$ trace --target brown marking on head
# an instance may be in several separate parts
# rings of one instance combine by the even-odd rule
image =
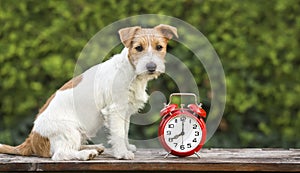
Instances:
[[[175,37],[178,38],[177,30],[178,29],[174,27],[169,25],[161,24],[153,28],[155,29],[162,33],[164,36],[165,37],[169,40],[173,38],[173,36],[177,36]]]
[[[77,76],[70,80],[62,86],[59,90],[61,91],[69,89],[74,88],[81,82],[83,78],[82,75],[78,75],[80,76]]]
[[[167,47],[168,40],[169,40],[174,36],[178,37],[176,28],[168,25],[161,24],[153,28],[142,28],[137,26],[133,27],[124,28],[119,31],[120,37],[121,40],[125,47],[129,48],[129,53],[128,57],[129,57],[131,63],[135,66],[137,63],[138,59],[147,53],[151,52],[153,54],[163,59],[164,59],[165,55],[166,55]]]
[[[141,27],[137,26],[133,27],[130,27],[121,29],[120,28],[119,33],[121,41],[124,45],[125,47],[129,47],[131,43],[131,41],[137,31],[141,29]]]

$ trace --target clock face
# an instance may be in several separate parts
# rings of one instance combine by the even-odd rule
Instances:
[[[163,135],[165,142],[169,147],[172,150],[176,152],[182,153],[191,151],[195,149],[200,144],[202,137],[202,130],[199,123],[198,122],[194,117],[183,114],[179,114],[181,115],[176,116],[168,121],[165,126]]]

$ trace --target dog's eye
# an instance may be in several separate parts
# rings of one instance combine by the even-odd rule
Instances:
[[[159,45],[157,45],[156,48],[157,51],[161,51],[163,48],[163,46]]]
[[[138,52],[142,52],[143,51],[143,47],[139,45],[140,46],[136,46],[135,48]]]

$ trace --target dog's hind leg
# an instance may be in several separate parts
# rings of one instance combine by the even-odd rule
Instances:
[[[52,159],[53,160],[90,160],[98,156],[98,151],[94,149],[88,150],[80,150],[82,151],[73,150],[59,149],[53,154]]]
[[[79,132],[75,130],[71,131],[66,132],[68,133],[52,136],[54,137],[49,138],[51,145],[52,156],[52,160],[89,160],[95,158],[99,153],[100,152],[96,149],[86,149],[80,150],[81,148],[81,143],[82,138],[80,132]]]

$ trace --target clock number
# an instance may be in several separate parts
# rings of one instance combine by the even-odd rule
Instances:
[[[181,121],[185,121],[186,119],[186,117],[181,117],[180,119]]]
[[[174,128],[174,124],[169,124],[168,127],[170,128]]]
[[[197,142],[197,138],[194,138],[192,142]]]
[[[167,135],[171,135],[171,131],[167,131],[166,135],[167,133]]]
[[[175,145],[176,148],[178,144],[178,143],[174,143]]]
[[[188,143],[187,146],[187,148],[191,148],[192,147],[191,143]]]
[[[193,124],[193,129],[197,129],[197,124]]]
[[[195,131],[195,136],[199,136],[199,131]]]
[[[179,122],[177,121],[179,120],[175,119],[175,123]]]
[[[169,138],[168,140],[169,142],[173,142],[173,138]]]
[[[185,149],[185,146],[184,145],[180,145],[180,149],[183,150]]]

